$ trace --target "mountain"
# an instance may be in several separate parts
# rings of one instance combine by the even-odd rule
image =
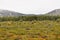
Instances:
[[[20,13],[12,11],[4,10],[0,10],[0,16],[24,16],[25,14]]]
[[[60,16],[60,9],[56,9],[52,11],[47,13],[47,14],[44,15],[53,16]]]
[[[12,11],[6,10],[1,10],[0,8],[0,17],[7,16],[33,16],[35,14],[24,14]]]
[[[0,17],[3,16],[33,16],[35,14],[25,14],[17,12],[6,10],[0,10]],[[60,16],[60,9],[56,9],[54,10],[49,12],[45,14],[42,15],[51,16]],[[36,15],[39,16],[41,15]]]

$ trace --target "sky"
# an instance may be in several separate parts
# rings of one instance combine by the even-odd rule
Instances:
[[[0,0],[0,9],[7,10],[14,11],[26,14],[44,14],[51,11],[55,9],[60,9],[60,0]]]

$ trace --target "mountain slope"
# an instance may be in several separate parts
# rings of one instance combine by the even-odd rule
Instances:
[[[60,16],[60,9],[56,9],[52,11],[44,15],[53,16]]]
[[[11,11],[5,10],[0,10],[0,16],[24,16],[25,14],[20,13]]]

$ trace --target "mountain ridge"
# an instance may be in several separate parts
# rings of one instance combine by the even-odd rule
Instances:
[[[33,16],[35,14],[25,14],[17,12],[6,10],[1,10],[0,8],[0,17],[3,16],[1,17],[6,16]],[[60,16],[60,9],[57,9],[53,10],[45,14],[41,14],[43,15],[50,16]],[[38,15],[36,16],[41,16],[39,15]]]
[[[0,16],[22,16],[26,14],[24,14],[12,11],[6,10],[0,10]]]
[[[25,14],[17,12],[6,10],[1,10],[0,8],[0,17],[7,16],[33,16],[35,14]]]
[[[56,9],[54,10],[53,10],[45,14],[45,15],[52,16],[60,16],[60,9]]]

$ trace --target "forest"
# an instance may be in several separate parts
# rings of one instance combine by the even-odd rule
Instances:
[[[52,21],[60,19],[60,16],[21,16],[13,17],[15,16],[9,17],[11,16],[7,16],[5,17],[0,17],[0,21],[31,21],[36,20],[37,21],[48,20],[54,20]]]

